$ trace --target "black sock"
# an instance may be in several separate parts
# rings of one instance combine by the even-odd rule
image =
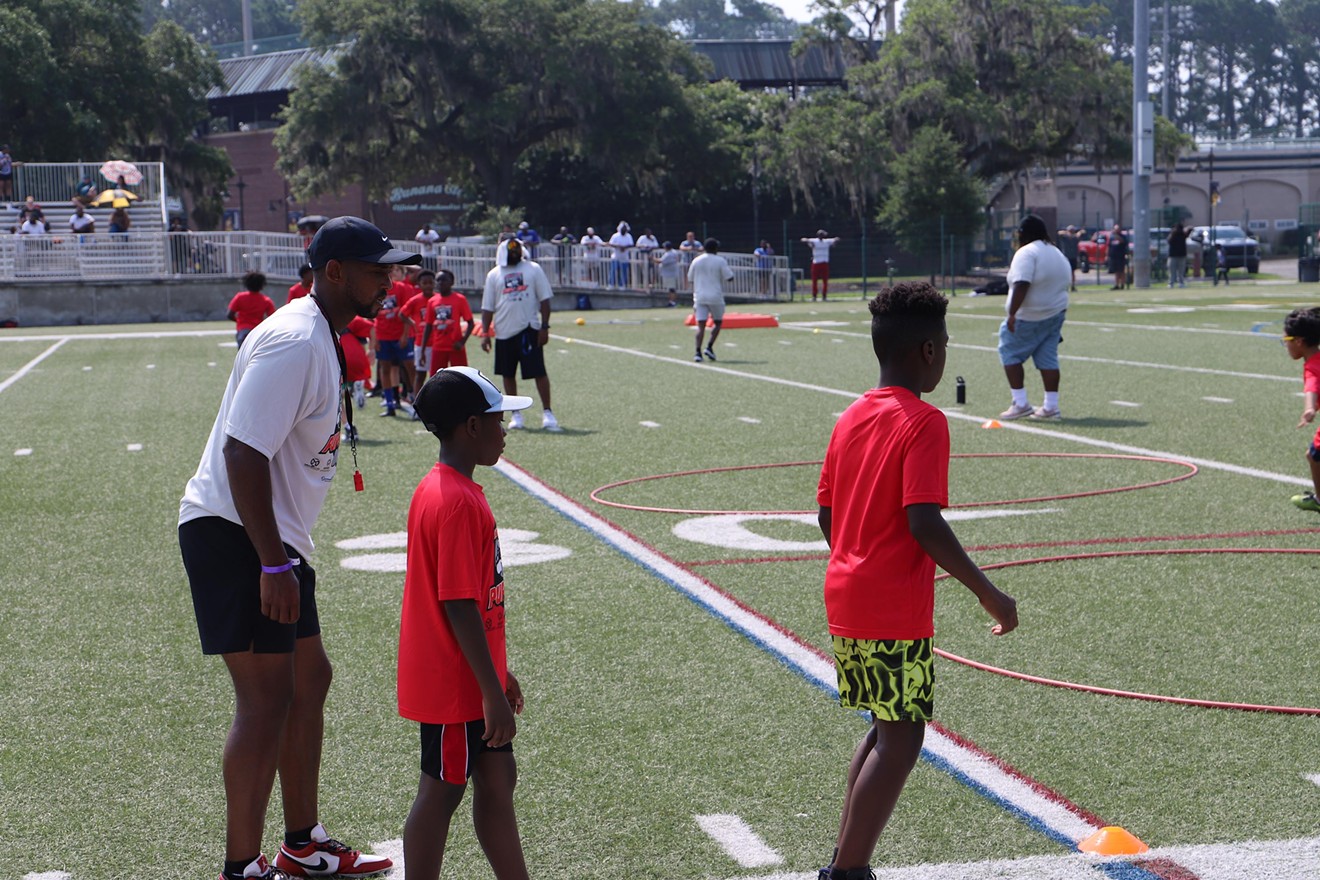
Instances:
[[[285,838],[285,845],[291,848],[299,848],[305,846],[312,841],[311,835],[315,825],[304,829],[293,831],[286,831]]]
[[[231,880],[241,880],[243,873],[247,866],[257,859],[259,855],[255,855],[251,857],[234,861],[225,860],[224,864],[223,875]]]

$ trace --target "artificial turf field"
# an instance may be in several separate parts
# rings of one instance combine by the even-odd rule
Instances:
[[[691,363],[691,333],[674,310],[560,314],[547,356],[562,433],[512,432],[501,469],[477,471],[500,524],[509,586],[509,655],[528,698],[515,746],[522,774],[517,803],[530,869],[537,878],[811,878],[830,855],[849,757],[866,724],[832,702],[821,591],[825,550],[813,517],[817,465],[837,414],[877,379],[863,301],[775,304],[781,328],[725,332],[716,365]],[[981,427],[1009,403],[994,347],[1003,298],[953,298],[946,380],[927,398],[950,415],[952,527],[982,565],[1054,559],[993,570],[990,577],[1019,600],[1020,630],[998,640],[969,592],[949,581],[937,589],[937,648],[985,664],[1084,685],[1207,701],[1320,708],[1320,556],[1320,517],[1292,508],[1287,498],[1306,487],[1300,372],[1277,341],[1286,312],[1320,300],[1314,284],[1078,292],[1064,328],[1062,422]],[[213,878],[223,843],[220,754],[233,700],[220,660],[201,656],[175,534],[177,503],[212,424],[234,352],[227,324],[0,330],[0,520],[6,545],[0,585],[0,695],[7,710],[0,738],[0,877],[87,880],[153,873]],[[1320,877],[1320,720],[1314,715],[1239,711],[1107,696],[1013,679],[937,659],[935,728],[874,861],[880,878],[1282,878]],[[394,851],[416,786],[416,730],[395,715],[393,682],[406,508],[415,483],[435,459],[436,443],[412,421],[376,418],[374,400],[360,420],[363,494],[341,473],[315,531],[323,637],[337,672],[327,716],[321,817],[335,836],[365,847]],[[1153,850],[1115,862],[1076,854],[1075,843],[1100,824],[1124,826]],[[452,832],[445,876],[490,876],[462,810]],[[276,794],[265,847],[272,856],[282,827]],[[967,404],[955,405],[954,376],[966,378]]]

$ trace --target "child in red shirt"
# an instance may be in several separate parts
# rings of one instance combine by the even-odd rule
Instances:
[[[480,796],[474,800],[474,823],[495,876],[501,880],[528,880],[512,802],[517,777],[512,744],[524,700],[516,677],[506,668],[505,584],[495,521],[480,485],[472,481],[475,465],[496,465],[505,446],[504,412],[528,408],[532,399],[502,394],[488,378],[469,366],[438,371],[417,394],[414,407],[425,427],[440,439],[439,461],[415,489],[408,516],[407,559],[399,647],[397,694],[399,714],[421,724],[421,776],[417,795],[404,828],[404,855],[411,880],[438,879],[450,822],[464,795],[468,777],[476,775]]]
[[[1304,427],[1314,420],[1320,401],[1320,309],[1296,309],[1285,318],[1283,341],[1289,355],[1293,360],[1304,359],[1304,409],[1297,427]],[[1307,451],[1306,457],[1313,482],[1313,491],[1292,496],[1291,500],[1294,505],[1304,510],[1320,513],[1320,451],[1320,430],[1317,431]]]
[[[287,294],[286,303],[293,300],[310,294],[313,284],[313,268],[309,263],[302,266],[299,271],[300,281],[289,288]]]
[[[466,366],[468,362],[465,346],[475,326],[473,314],[467,296],[453,291],[454,275],[449,270],[441,269],[437,279],[439,290],[428,302],[428,343],[431,351],[430,360],[432,373],[446,366]]]
[[[945,324],[947,299],[926,282],[907,282],[884,288],[870,304],[872,344],[880,365],[880,383],[849,407],[836,424],[828,446],[818,488],[819,524],[831,549],[823,591],[838,675],[839,700],[844,708],[870,711],[873,723],[852,758],[834,857],[819,876],[831,880],[862,880],[875,877],[867,863],[921,750],[925,727],[932,715],[934,569],[937,564],[971,590],[997,623],[990,631],[999,636],[1017,627],[1016,601],[997,589],[967,555],[939,511],[947,505],[947,477],[950,445],[947,421],[942,412],[919,398],[937,387],[945,368],[948,337]]]
[[[273,314],[275,310],[273,300],[261,293],[267,281],[266,275],[259,272],[248,272],[243,278],[244,290],[236,294],[231,300],[228,306],[227,317],[236,323],[236,340],[240,347],[248,335],[261,321]]]

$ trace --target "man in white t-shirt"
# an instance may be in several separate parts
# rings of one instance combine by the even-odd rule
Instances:
[[[801,242],[808,244],[812,252],[812,259],[810,273],[812,284],[812,301],[817,299],[817,283],[821,282],[821,301],[827,300],[830,274],[830,249],[841,240],[837,237],[828,237],[825,229],[819,229],[816,238],[801,238]]]
[[[437,244],[440,239],[439,233],[428,224],[424,224],[422,228],[415,234],[415,239],[420,245],[421,254],[426,267],[434,271],[438,268],[438,258]]]
[[[724,283],[733,280],[734,275],[725,258],[719,255],[719,241],[710,237],[702,244],[703,252],[694,258],[688,268],[687,277],[693,289],[694,313],[696,325],[694,362],[703,362],[703,338],[708,318],[713,325],[709,343],[704,349],[704,356],[711,361],[717,361],[713,347],[720,333],[725,310]]]
[[[628,252],[635,244],[629,225],[625,222],[620,222],[616,230],[609,240],[612,250],[609,272],[609,283],[611,287],[624,288],[630,286],[629,256]]]
[[[649,290],[655,286],[655,265],[652,259],[652,254],[660,245],[658,240],[653,234],[650,228],[646,228],[636,240],[636,249],[638,256],[639,272],[645,273],[645,287]],[[643,278],[638,278],[639,286],[643,284]]]
[[[583,249],[583,259],[586,267],[587,283],[601,284],[600,269],[600,248],[604,243],[603,239],[597,234],[593,227],[587,227],[586,234],[581,237],[580,244]]]
[[[84,207],[81,203],[77,203],[74,208],[74,212],[69,218],[69,224],[72,232],[80,235],[94,233],[94,218],[86,213]]]
[[[999,330],[999,353],[1012,395],[1012,406],[999,415],[1001,419],[1012,420],[1027,416],[1035,420],[1061,420],[1058,399],[1060,375],[1058,346],[1069,300],[1071,270],[1067,258],[1051,241],[1043,218],[1027,214],[1018,227],[1019,248],[1014,254],[1007,278],[1009,289],[1005,320]],[[1044,391],[1044,405],[1034,408],[1030,405],[1025,387],[1025,363],[1029,357],[1041,374]]]
[[[549,342],[550,315],[553,293],[547,277],[539,264],[525,257],[521,242],[511,238],[497,247],[497,261],[486,277],[481,304],[482,351],[491,351],[492,320],[494,322],[495,352],[494,372],[502,377],[506,395],[516,396],[518,369],[524,380],[533,380],[543,407],[543,430],[557,432],[561,429],[551,408],[551,388],[544,360],[544,348]],[[523,428],[522,412],[514,412],[509,423],[510,430]]]
[[[204,654],[221,654],[235,689],[236,709],[224,749],[223,776],[227,807],[224,880],[314,874],[366,875],[389,869],[392,860],[352,850],[327,835],[317,810],[325,705],[333,670],[322,643],[315,591],[316,575],[306,560],[314,548],[310,535],[336,471],[344,404],[345,365],[338,336],[355,316],[373,318],[388,294],[390,265],[419,263],[421,257],[396,248],[374,225],[353,216],[331,219],[316,233],[306,252],[314,273],[313,292],[286,305],[252,331],[238,353],[208,442],[180,503],[179,538]],[[272,869],[261,850],[265,811],[278,770],[286,833]]]

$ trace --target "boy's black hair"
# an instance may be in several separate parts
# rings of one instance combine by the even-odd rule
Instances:
[[[451,270],[446,268],[441,268],[434,274],[438,280],[440,275],[447,275],[451,279],[456,279],[455,273]]]
[[[415,280],[420,281],[423,277],[427,276],[436,277],[436,272],[429,269],[423,269],[417,273]]]
[[[1284,334],[1300,338],[1307,346],[1312,347],[1320,346],[1320,308],[1298,308],[1293,311],[1285,318],[1283,326]]]
[[[244,275],[242,281],[246,290],[253,292],[261,292],[265,287],[267,280],[267,276],[262,272],[251,271]]]
[[[879,361],[901,354],[910,347],[917,347],[942,332],[948,303],[947,298],[928,282],[899,282],[891,287],[884,287],[868,305],[872,317],[871,332],[873,348]]]

